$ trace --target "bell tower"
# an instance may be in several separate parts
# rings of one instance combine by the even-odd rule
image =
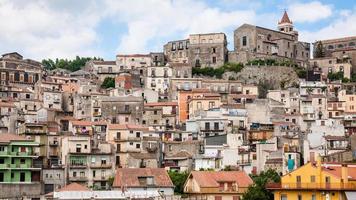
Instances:
[[[296,36],[298,36],[298,32],[294,30],[293,22],[290,20],[288,15],[286,11],[285,10],[282,18],[278,23],[278,29],[281,33],[282,32],[295,35]]]

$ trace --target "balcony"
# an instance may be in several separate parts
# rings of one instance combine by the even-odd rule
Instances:
[[[267,185],[267,188],[273,190],[273,189],[280,190],[296,190],[294,189],[303,190],[351,190],[356,191],[356,183],[271,183]]]
[[[55,141],[50,141],[49,144],[49,146],[54,147],[58,147],[59,143],[58,141],[54,140]]]
[[[101,116],[101,112],[93,112],[93,116],[96,117],[100,117]]]
[[[48,131],[42,130],[38,130],[34,129],[36,130],[30,129],[26,129],[24,133],[25,134],[36,134],[34,135],[41,134],[46,134],[47,132]]]
[[[88,181],[88,178],[84,176],[79,176],[81,177],[69,177],[69,180],[72,181],[83,182]]]
[[[115,137],[114,140],[115,142],[119,142],[134,141],[141,141],[141,137],[134,137],[120,138]]]
[[[92,163],[91,165],[90,163],[90,168],[96,169],[100,169],[100,168],[104,169],[108,169],[112,168],[112,165],[108,163],[107,164],[97,163]]]
[[[34,156],[38,156],[33,152],[9,152],[9,155],[11,155],[15,157],[25,157],[30,156],[30,157]]]
[[[71,163],[70,166],[70,168],[75,169],[80,169],[87,168],[87,164],[85,163]]]
[[[152,153],[156,152],[158,148],[156,147],[146,147],[146,150],[151,153]]]
[[[120,110],[119,109],[118,114],[131,114],[132,113],[131,110]]]
[[[97,181],[105,181],[109,178],[105,176],[96,176],[92,178],[94,179],[92,180]]]

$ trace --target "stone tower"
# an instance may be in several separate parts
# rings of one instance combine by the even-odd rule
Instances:
[[[285,10],[282,18],[278,23],[278,29],[281,33],[282,32],[295,35],[297,40],[298,34],[298,32],[294,30],[293,22],[290,20],[288,15],[286,11]]]

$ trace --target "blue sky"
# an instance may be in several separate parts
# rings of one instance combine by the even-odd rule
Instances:
[[[300,40],[311,42],[315,40],[356,35],[356,4],[354,0],[333,1],[329,0],[322,1],[290,0],[157,0],[61,0],[52,1],[46,0],[35,0],[30,2],[23,0],[0,0],[0,53],[16,51],[28,58],[40,60],[44,58],[72,58],[76,56],[100,56],[107,60],[114,60],[116,54],[137,53],[148,53],[152,51],[162,51],[163,46],[167,41],[187,38],[190,33],[224,32],[227,36],[230,50],[233,50],[233,30],[244,23],[254,24],[268,28],[275,29],[278,21],[286,9],[298,32]]]

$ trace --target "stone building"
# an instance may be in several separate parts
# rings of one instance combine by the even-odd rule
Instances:
[[[165,55],[168,62],[171,63],[189,63],[188,59],[189,47],[189,39],[187,39],[183,40],[171,41],[164,45],[164,55]]]
[[[238,57],[233,58],[229,58],[229,60],[245,63],[251,60],[258,59],[264,59],[271,58],[281,60],[291,60],[302,66],[307,66],[309,57],[310,44],[305,42],[300,42],[298,39],[298,32],[294,29],[292,21],[289,18],[286,12],[285,12],[280,22],[278,22],[278,30],[273,30],[248,24],[244,24],[234,31],[234,49],[237,54],[231,54]]]
[[[327,78],[329,73],[335,73],[342,72],[344,76],[344,78],[346,78],[350,79],[351,77],[351,72],[352,68],[351,59],[339,59],[335,57],[324,57],[322,58],[315,58],[310,60],[310,65],[314,68],[319,68],[319,70],[321,70],[323,78]]]
[[[91,60],[86,63],[85,70],[86,70],[93,73],[98,76],[99,80],[103,82],[106,77],[113,77],[113,79],[118,72],[119,72],[119,68],[116,64],[116,61],[107,61]]]
[[[144,106],[144,113],[143,117],[142,124],[152,127],[156,130],[170,130],[175,129],[177,122],[177,109],[178,103],[176,102],[159,102],[155,103],[146,103]]]
[[[356,60],[356,35],[351,37],[337,38],[333,39],[323,40],[319,41],[322,43],[323,49],[325,53],[325,57],[332,57],[337,58],[341,60],[349,59],[352,61],[350,62],[353,66],[353,71],[355,70],[356,64],[355,66]],[[315,54],[316,48],[314,48],[314,56],[315,58]],[[315,43],[314,46],[316,45]]]
[[[223,65],[227,60],[227,44],[226,35],[223,33],[208,33],[206,34],[191,34],[189,37],[189,55],[188,59],[191,66],[194,67],[219,67]]]
[[[144,75],[146,71],[144,70],[149,66],[151,66],[152,60],[151,55],[149,54],[134,54],[124,55],[120,54],[116,56],[116,64],[119,68],[120,71],[131,70],[138,70],[140,73],[140,75]]]
[[[143,102],[143,98],[141,97],[129,96],[122,96],[120,97],[102,97],[101,100],[101,115],[102,119],[108,119],[112,122],[110,123],[129,124],[141,124],[142,120]]]
[[[3,54],[0,60],[0,68],[1,80],[0,85],[4,86],[8,85],[24,87],[33,86],[37,81],[42,79],[43,70],[43,66],[39,62],[29,59],[23,59],[23,56],[16,52],[11,53]]]

